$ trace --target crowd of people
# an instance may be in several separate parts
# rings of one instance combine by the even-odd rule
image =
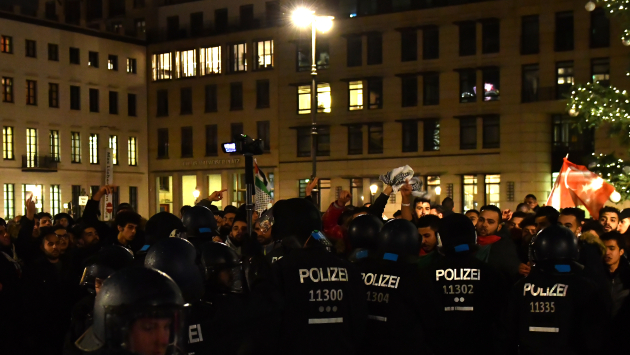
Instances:
[[[163,211],[146,220],[125,203],[118,205],[113,222],[100,221],[99,201],[115,187],[103,186],[94,194],[77,220],[64,213],[53,216],[36,210],[35,200],[26,200],[25,215],[8,221],[0,219],[0,354],[162,354],[372,354],[395,353],[448,354],[606,354],[627,352],[623,335],[630,333],[630,264],[624,252],[630,241],[630,210],[602,207],[597,219],[587,219],[583,209],[539,206],[535,195],[528,195],[513,211],[490,205],[460,213],[454,212],[454,200],[446,197],[439,206],[424,198],[414,198],[410,184],[402,185],[400,210],[388,221],[382,217],[393,188],[387,185],[373,203],[351,207],[352,193],[343,190],[322,215],[313,196],[317,178],[306,187],[306,197],[281,200],[262,213],[235,206],[217,207],[226,191],[217,191],[194,206],[183,206],[179,216]],[[249,234],[248,213],[254,230]]]

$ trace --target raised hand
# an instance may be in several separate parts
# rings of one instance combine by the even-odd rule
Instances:
[[[227,191],[227,189],[223,189],[223,190],[213,192],[208,198],[209,201],[221,201],[223,198],[223,193]]]

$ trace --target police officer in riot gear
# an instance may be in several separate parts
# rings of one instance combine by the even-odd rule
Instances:
[[[194,245],[199,253],[201,245],[212,240],[213,236],[218,235],[217,227],[217,223],[213,213],[209,208],[200,205],[196,205],[187,210],[182,218],[183,224],[186,230],[186,238]]]
[[[431,325],[422,323],[434,319],[431,313],[435,308],[428,282],[421,279],[417,264],[417,257],[420,246],[417,229],[411,222],[403,219],[393,220],[386,223],[380,232],[375,235],[371,233],[378,224],[373,221],[374,216],[366,215],[354,219],[349,229],[351,235],[360,230],[364,233],[353,236],[352,245],[367,246],[373,251],[369,256],[364,253],[354,253],[357,259],[356,264],[361,272],[367,293],[368,316],[366,331],[366,338],[371,340],[362,343],[360,354],[406,354],[410,353],[431,354],[424,328]],[[361,241],[361,234],[366,238]]]
[[[95,354],[138,355],[161,355],[182,354],[182,336],[184,300],[176,283],[164,273],[154,269],[143,267],[131,267],[116,272],[103,282],[102,290],[96,298],[94,314],[94,324],[82,337],[80,341],[88,351],[99,351]]]
[[[289,247],[289,251],[272,265],[268,283],[262,283],[251,291],[263,299],[251,300],[268,307],[255,307],[260,313],[257,322],[262,329],[273,329],[263,341],[268,348],[258,347],[258,353],[291,354],[356,354],[364,333],[366,317],[366,295],[359,271],[349,262],[341,259],[326,249],[326,241],[319,231],[321,227],[321,215],[316,206],[304,199],[296,198],[278,201],[273,207],[275,223],[272,230],[275,238],[281,239],[284,245]]]
[[[365,214],[357,217],[351,222],[348,228],[348,238],[352,251],[348,258],[350,261],[354,262],[368,255],[370,251],[375,252],[379,249],[379,234],[383,225],[383,220],[371,214]]]
[[[433,293],[437,302],[437,321],[434,328],[434,350],[435,354],[504,354],[505,338],[500,322],[507,296],[500,274],[487,264],[475,258],[474,253],[476,249],[476,230],[469,218],[461,214],[452,214],[442,219],[439,226],[439,237],[442,242],[441,252],[446,256],[427,271],[427,276],[432,283]]]
[[[519,281],[513,286],[510,307],[510,353],[531,354],[598,354],[602,353],[602,330],[607,320],[607,314],[603,296],[598,290],[595,283],[583,276],[581,266],[575,262],[579,259],[578,242],[572,231],[563,226],[555,225],[544,228],[534,237],[530,249],[534,264],[528,277]]]

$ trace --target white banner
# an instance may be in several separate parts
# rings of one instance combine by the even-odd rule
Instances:
[[[111,148],[107,148],[105,156],[106,161],[105,168],[105,185],[113,185],[113,153]],[[113,196],[110,194],[105,195],[104,212],[103,217],[106,222],[112,219],[113,209],[114,208],[113,203]]]

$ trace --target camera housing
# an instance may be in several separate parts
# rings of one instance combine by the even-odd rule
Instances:
[[[260,139],[254,139],[244,134],[235,137],[235,142],[228,142],[222,144],[222,149],[224,153],[233,153],[247,155],[262,155],[264,151],[264,142]]]

